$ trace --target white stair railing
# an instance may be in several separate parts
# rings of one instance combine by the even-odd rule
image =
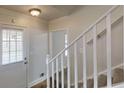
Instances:
[[[124,5],[123,7],[123,13],[122,11],[123,17],[123,58],[122,56],[123,60],[123,70],[124,68]]]
[[[46,66],[47,70],[47,86],[49,89],[50,85],[50,80],[49,76],[50,78],[49,73],[49,62],[48,64],[49,60],[49,55],[47,55],[46,58],[46,62],[47,66],[46,64],[47,68]]]
[[[87,70],[86,66],[87,68],[86,60],[87,62],[86,57],[86,44],[85,35],[83,38],[83,87],[86,88],[87,86],[87,73],[86,68]]]
[[[96,28],[96,24],[93,28],[93,66],[94,72],[93,70],[94,74],[94,87],[97,88],[98,84],[97,75],[98,77],[97,72],[97,41],[96,43],[97,39]]]
[[[69,58],[70,54],[69,51],[72,46],[74,47],[74,84],[75,88],[78,88],[78,66],[77,62],[78,64],[77,53],[78,53],[77,48],[77,43],[82,37],[83,41],[83,72],[83,87],[86,88],[87,86],[87,76],[86,71],[87,73],[86,64],[87,60],[86,59],[86,41],[85,36],[89,31],[93,31],[93,72],[94,84],[94,88],[97,88],[98,86],[97,63],[97,33],[96,33],[97,31],[96,26],[101,20],[105,18],[106,20],[106,44],[107,50],[106,48],[107,54],[107,87],[112,87],[111,68],[111,12],[117,8],[119,6],[114,6],[109,10],[102,16],[93,24],[87,28],[87,29],[68,45],[69,46],[65,48],[60,52],[53,58],[51,59],[49,59],[48,55],[47,58],[47,86],[49,89],[50,85],[54,88],[55,86],[55,84],[58,89],[59,87],[60,82],[59,79],[59,67],[58,63],[62,63],[61,64],[61,84],[62,86],[60,87],[64,88],[64,83],[65,85],[64,80],[64,55],[65,51],[68,51],[67,60],[67,85],[68,83],[67,87],[70,88],[70,57]],[[50,64],[52,64],[52,71],[51,75],[49,72],[50,68]],[[50,83],[50,78],[52,78],[52,83],[51,85]],[[55,79],[54,75],[56,74],[56,84],[55,83]],[[58,59],[60,56],[61,61],[59,62]],[[55,64],[56,62],[56,67],[55,67],[54,68]],[[56,70],[54,69],[56,68]],[[124,35],[123,36],[124,38]]]
[[[56,61],[52,62],[52,87],[53,89],[55,84],[53,83],[55,83],[54,76],[54,71],[55,73],[54,68],[54,62]],[[47,67],[47,69],[48,69],[48,68]]]
[[[107,37],[106,41],[107,53],[107,87],[111,87],[112,86],[111,73],[111,13],[109,13],[106,17],[106,26],[107,32],[106,37]]]
[[[68,53],[67,60],[67,78],[68,84],[68,88],[70,88],[70,60],[69,56],[70,58],[69,53],[69,48],[67,52]]]
[[[75,81],[75,88],[79,87],[78,86],[78,77],[77,64],[77,60],[78,62],[77,57],[77,43],[75,41],[74,46],[74,71],[75,75],[74,73]]]
[[[56,87],[59,88],[59,77],[58,64],[58,58],[56,58],[56,83],[57,81]]]
[[[61,79],[62,83],[61,81],[62,87],[63,89],[64,87],[64,71],[63,67],[64,69],[63,58],[63,54],[61,54]]]

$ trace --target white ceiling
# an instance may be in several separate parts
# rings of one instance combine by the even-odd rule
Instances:
[[[40,16],[38,17],[41,18],[42,18],[46,20],[50,20],[64,16],[66,16],[74,12],[79,8],[83,6],[75,5],[1,5],[0,7],[15,11],[20,12],[25,14],[30,15],[29,13],[29,9],[34,8],[38,8],[42,10],[42,12]]]

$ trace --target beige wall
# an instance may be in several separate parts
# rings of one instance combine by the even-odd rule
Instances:
[[[29,59],[29,63],[28,78],[28,83],[31,84],[33,83],[31,82],[35,82],[40,79],[40,75],[41,73],[45,73],[46,62],[45,59],[46,61],[46,55],[48,51],[48,22],[42,19],[38,19],[38,18],[25,15],[21,13],[16,12],[1,8],[0,9],[0,23],[5,24],[10,24],[19,26],[23,26],[25,29],[27,34],[27,38],[28,44],[27,42],[28,47],[27,45],[28,49],[27,47],[29,54],[28,55]],[[12,18],[13,19],[15,20],[15,23],[11,23]],[[41,79],[45,79],[43,78],[45,77],[41,78]]]

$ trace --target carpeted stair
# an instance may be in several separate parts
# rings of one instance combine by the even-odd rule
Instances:
[[[119,83],[124,82],[124,70],[120,68],[117,68],[113,70],[112,73],[112,84],[116,84]],[[99,88],[104,87],[108,86],[107,85],[107,75],[103,74],[102,74],[98,76],[98,86]],[[93,78],[91,78],[87,80],[87,88],[93,88],[94,84],[94,82]],[[35,88],[46,88],[46,79],[45,81],[41,83],[34,86],[32,87]],[[83,88],[83,82],[79,82],[78,84],[78,88]],[[50,87],[52,87],[52,78],[50,78]],[[59,86],[61,89],[61,78],[58,80],[60,81]],[[64,74],[67,74],[67,69],[65,69],[64,72]],[[67,84],[64,84],[64,88],[67,88]],[[56,89],[56,80],[54,81],[55,87]],[[74,85],[71,85],[71,88],[74,88]],[[59,76],[61,76],[61,72],[59,72]],[[65,79],[67,79],[66,77]],[[56,74],[55,75],[56,77]]]

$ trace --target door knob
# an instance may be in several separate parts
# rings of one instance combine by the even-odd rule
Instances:
[[[29,63],[27,62],[27,58],[25,56],[24,61],[25,61],[24,64],[25,64]]]
[[[29,62],[25,61],[24,64],[27,64]]]

